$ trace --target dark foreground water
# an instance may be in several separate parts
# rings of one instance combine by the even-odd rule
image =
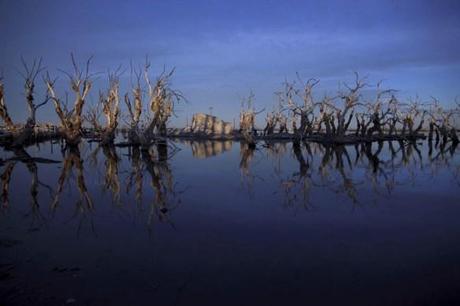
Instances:
[[[415,144],[386,143],[367,146],[325,147],[315,144],[295,146],[291,143],[258,144],[255,151],[237,142],[175,142],[143,152],[126,148],[104,149],[84,143],[78,151],[61,152],[59,145],[44,144],[21,151],[1,151],[0,278],[0,305],[346,305],[459,305],[460,296],[460,152],[448,147],[429,150],[426,141]]]

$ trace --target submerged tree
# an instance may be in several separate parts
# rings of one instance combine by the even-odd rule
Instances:
[[[336,127],[336,135],[340,137],[345,135],[349,127],[354,114],[354,108],[359,105],[363,105],[360,101],[360,93],[361,89],[368,85],[359,76],[355,71],[355,83],[353,87],[348,86],[350,85],[344,84],[344,85],[348,90],[348,92],[340,93],[339,97],[343,100],[343,108],[336,108],[336,119],[337,123]]]
[[[429,131],[428,137],[431,141],[436,133],[436,144],[441,140],[444,145],[450,139],[453,143],[458,144],[459,142],[455,125],[455,116],[460,114],[460,104],[457,104],[457,107],[448,109],[443,108],[439,100],[433,98],[433,102],[431,106],[429,111],[427,112],[430,118]]]
[[[4,122],[7,130],[14,133],[12,145],[14,147],[22,146],[27,142],[32,140],[33,136],[35,136],[36,120],[36,113],[38,109],[46,104],[50,100],[47,95],[43,101],[37,104],[35,102],[35,82],[38,75],[42,72],[44,68],[42,65],[42,59],[34,59],[32,65],[28,65],[25,60],[21,57],[24,73],[20,73],[24,79],[24,88],[28,111],[28,117],[26,122],[24,125],[20,124],[14,124],[9,114],[5,101],[4,90],[4,86],[2,81],[2,77],[0,77],[0,116]]]
[[[132,102],[129,93],[125,94],[124,99],[126,105],[129,113],[129,130],[128,137],[131,144],[136,145],[141,145],[147,148],[155,138],[167,136],[167,124],[171,116],[175,115],[175,108],[176,104],[185,99],[181,92],[170,87],[175,68],[167,72],[164,70],[153,83],[150,78],[149,71],[151,65],[147,58],[144,68],[143,76],[147,86],[148,109],[150,110],[150,114],[147,114],[148,120],[145,129],[141,130],[140,127],[142,106],[141,71],[131,68],[131,73],[135,75],[136,81],[132,86]]]
[[[42,65],[42,61],[41,57],[38,61],[34,60],[31,67],[28,66],[24,59],[22,59],[23,66],[26,73],[27,74],[23,75],[25,82],[24,88],[29,112],[29,116],[27,120],[25,128],[33,130],[36,125],[36,113],[37,109],[45,105],[49,100],[48,94],[42,103],[36,104],[34,96],[35,92],[35,83],[36,77],[45,69]]]
[[[85,119],[92,125],[92,129],[85,129],[85,136],[100,141],[102,145],[113,145],[120,119],[128,119],[128,142],[123,145],[141,146],[144,150],[156,142],[164,142],[168,136],[167,129],[168,122],[175,113],[175,107],[184,98],[181,92],[171,88],[171,81],[175,70],[163,70],[155,80],[150,76],[151,65],[148,58],[143,66],[131,70],[131,91],[123,96],[129,114],[123,118],[120,108],[120,91],[119,69],[114,73],[109,73],[108,88],[99,92],[99,102],[83,116],[84,107],[92,86],[92,76],[89,71],[91,58],[86,62],[86,66],[80,69],[71,53],[73,72],[65,74],[69,77],[71,89],[76,95],[72,107],[68,107],[67,98],[63,99],[56,93],[55,82],[48,74],[45,78],[47,96],[38,104],[35,97],[35,81],[43,69],[41,60],[35,60],[30,66],[23,60],[26,100],[29,111],[28,120],[23,124],[15,124],[8,111],[5,99],[4,85],[0,77],[0,117],[4,124],[0,142],[3,146],[16,147],[42,139],[55,137],[64,139],[67,145],[72,146],[79,144],[83,135],[83,124]],[[285,81],[283,90],[277,93],[279,100],[279,108],[267,114],[263,136],[295,139],[295,141],[307,140],[341,143],[376,141],[392,139],[399,140],[411,140],[424,137],[422,133],[425,126],[425,119],[429,119],[429,139],[436,137],[436,146],[441,139],[444,144],[449,141],[459,143],[454,116],[460,113],[460,107],[453,109],[443,109],[436,100],[428,110],[420,101],[401,103],[395,96],[395,90],[382,90],[378,82],[375,99],[367,103],[361,94],[362,90],[369,85],[356,72],[353,86],[345,83],[336,96],[325,96],[321,99],[316,98],[312,91],[320,81],[312,78],[304,82],[298,75],[298,80],[291,82]],[[249,145],[254,147],[258,136],[255,123],[257,113],[253,105],[254,95],[251,91],[249,96],[242,101],[239,135],[231,134],[242,139]],[[58,130],[47,131],[37,128],[36,111],[51,99],[60,122]],[[182,130],[179,136],[188,136],[196,130]],[[105,118],[105,123],[100,123],[99,119],[102,114]],[[292,123],[292,134],[288,128],[288,122]],[[230,126],[219,125],[222,130]],[[230,135],[232,130],[221,134]]]
[[[145,66],[144,75],[148,90],[148,102],[152,117],[150,122],[144,132],[144,136],[148,139],[152,139],[155,134],[161,136],[166,136],[167,132],[167,122],[174,113],[175,104],[183,99],[182,93],[171,88],[171,80],[175,70],[174,68],[168,72],[164,70],[157,78],[154,83],[151,82],[148,71],[151,65],[147,59]]]
[[[248,144],[249,146],[254,147],[255,145],[255,138],[257,134],[255,127],[255,116],[265,110],[263,110],[256,112],[253,104],[255,95],[252,90],[247,98],[243,98],[241,103],[240,120],[240,132],[243,138]]]
[[[133,144],[140,144],[140,132],[139,128],[140,120],[142,112],[142,100],[141,77],[141,72],[131,66],[131,79],[135,74],[136,82],[131,84],[132,90],[133,102],[131,102],[131,99],[128,93],[125,94],[124,99],[126,105],[129,113],[129,125],[128,140]]]
[[[113,145],[117,128],[118,127],[120,110],[119,103],[119,68],[116,72],[108,74],[108,84],[109,86],[106,93],[100,91],[99,96],[99,104],[89,110],[86,119],[91,123],[103,146],[109,145]],[[100,111],[99,106],[102,105],[102,112],[105,116],[106,122],[104,126],[99,123]]]
[[[4,123],[7,130],[14,130],[16,127],[9,114],[7,106],[5,102],[5,94],[3,81],[3,77],[1,75],[0,78],[0,116]]]
[[[366,125],[364,122],[358,123],[357,132],[362,127],[362,135],[366,135],[371,136],[375,133],[378,133],[379,136],[382,136],[385,125],[391,122],[394,124],[398,121],[396,120],[392,120],[393,118],[388,119],[387,117],[392,114],[394,110],[396,99],[393,94],[394,90],[390,89],[384,90],[381,89],[381,81],[377,85],[377,90],[376,97],[374,102],[368,105],[368,110],[370,114],[369,120]],[[391,94],[391,96],[387,102],[385,98]],[[385,113],[383,109],[386,104],[387,106]],[[372,125],[368,130],[367,128],[371,123]],[[388,130],[392,131],[392,127]],[[394,117],[396,114],[394,112]]]
[[[264,136],[272,135],[274,133],[277,122],[277,118],[278,119],[275,112],[273,111],[266,114],[266,125],[263,132]]]
[[[317,104],[314,102],[313,93],[313,89],[320,81],[312,78],[303,84],[302,88],[296,88],[296,82],[291,83],[286,81],[284,87],[284,91],[277,93],[281,105],[285,108],[289,110],[293,117],[294,122],[300,121],[300,125],[298,129],[296,128],[297,138],[301,139],[313,132],[314,116],[314,111]],[[300,98],[300,103],[296,100]]]
[[[60,133],[65,140],[68,146],[73,146],[77,145],[81,142],[83,117],[82,114],[85,101],[92,85],[91,75],[89,71],[91,61],[91,57],[87,61],[84,70],[81,70],[78,66],[72,53],[71,57],[73,68],[73,74],[67,73],[66,74],[69,78],[71,88],[75,95],[74,106],[70,109],[67,108],[67,104],[62,102],[61,98],[55,93],[55,79],[53,80],[48,74],[45,81],[49,93],[54,104],[54,107],[60,121]]]

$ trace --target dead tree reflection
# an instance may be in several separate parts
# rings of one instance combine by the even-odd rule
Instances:
[[[325,145],[325,152],[318,172],[322,175],[322,182],[330,186],[328,187],[337,193],[345,193],[354,205],[358,204],[356,185],[362,183],[355,182],[352,177],[352,163],[346,147],[343,145],[337,146]],[[348,171],[345,167],[344,158],[348,167]]]
[[[376,203],[382,198],[387,199],[403,187],[418,185],[421,179],[435,180],[441,172],[451,174],[452,179],[460,186],[460,157],[453,142],[449,142],[446,146],[435,146],[428,141],[428,148],[422,148],[427,144],[414,141],[386,141],[348,145],[328,145],[299,141],[293,143],[281,142],[266,142],[264,146],[255,149],[246,142],[240,142],[240,155],[239,166],[243,188],[253,197],[260,178],[261,184],[274,183],[283,205],[289,208],[317,209],[315,193],[320,192],[331,201],[345,199],[355,207]],[[100,152],[104,157],[104,163],[90,168],[93,173],[101,170],[105,190],[110,191],[114,203],[119,203],[122,189],[128,194],[132,191],[133,198],[138,204],[139,211],[143,211],[142,202],[146,195],[151,195],[147,211],[147,225],[152,226],[155,220],[172,224],[171,213],[180,203],[179,195],[183,192],[177,190],[170,164],[175,151],[174,144],[166,141],[158,141],[147,149],[140,146],[128,147],[129,169],[125,175],[122,170],[121,158],[124,156],[113,146],[99,146],[88,157],[91,162]],[[52,192],[51,211],[57,211],[65,186],[76,188],[78,192],[76,199],[76,211],[80,214],[92,210],[93,204],[85,182],[83,160],[77,147],[69,147],[63,151],[62,167],[55,192],[39,180],[38,165],[56,161],[32,157],[22,148],[15,148],[10,157],[1,161],[0,179],[1,187],[0,201],[3,208],[10,207],[9,200],[13,174],[19,164],[24,164],[31,177],[30,194],[32,213],[39,215],[40,187]],[[273,166],[275,179],[265,181],[262,168],[256,166],[261,162],[265,162],[262,158],[256,160],[256,150],[268,159],[269,165]],[[145,193],[146,178],[153,189],[151,193]],[[213,144],[212,151],[219,151],[220,146]],[[289,157],[294,158],[294,165]]]
[[[244,141],[240,143],[240,162],[239,167],[241,175],[241,182],[242,185],[245,190],[246,188],[251,198],[253,196],[255,176],[252,172],[251,167],[251,163],[254,157],[255,147],[250,143]]]
[[[280,178],[280,186],[284,196],[284,207],[293,207],[299,200],[304,209],[310,209],[311,205],[310,193],[313,184],[312,179],[312,175],[310,166],[311,152],[309,143],[304,143],[307,154],[307,158],[304,157],[304,153],[302,151],[302,145],[300,141],[295,141],[292,146],[293,152],[296,159],[299,164],[299,171],[286,178],[282,179],[279,168],[276,175]]]
[[[76,203],[76,213],[83,213],[87,211],[91,211],[94,207],[92,200],[85,183],[84,171],[83,162],[81,158],[79,148],[77,147],[68,147],[63,153],[63,160],[61,173],[58,179],[58,185],[51,206],[51,210],[54,211],[58,208],[60,202],[63,189],[65,185],[69,181],[72,175],[74,169],[76,173],[76,181],[77,187],[79,194],[79,198]]]
[[[265,149],[269,158],[279,161],[288,151],[287,142],[275,142],[268,140],[266,140],[264,145],[263,146]]]
[[[131,162],[131,170],[128,176],[127,181],[126,187],[126,191],[128,194],[134,185],[135,190],[134,192],[136,201],[139,205],[142,200],[143,191],[142,193],[143,185],[143,172],[144,170],[141,157],[141,151],[138,146],[134,146],[129,149],[128,157]]]
[[[118,166],[119,158],[116,151],[115,146],[102,146],[102,150],[105,157],[105,169],[104,184],[104,188],[112,193],[112,201],[116,204],[120,204],[120,190],[121,190],[119,177],[118,170]]]
[[[365,180],[370,183],[372,192],[375,196],[373,200],[374,205],[377,201],[377,198],[390,196],[396,186],[395,173],[399,167],[395,163],[395,159],[397,155],[396,151],[395,151],[392,143],[390,140],[388,147],[390,152],[390,159],[386,160],[381,156],[381,154],[384,148],[384,142],[380,141],[376,145],[375,151],[372,143],[361,144],[361,155],[367,158],[367,162],[362,159],[360,164],[368,166],[364,166],[365,170]],[[358,146],[356,146],[356,150],[358,153]]]
[[[272,159],[275,174],[280,180],[279,189],[283,195],[283,204],[288,207],[295,207],[302,206],[308,209],[315,206],[310,202],[312,189],[320,191],[323,189],[332,191],[349,199],[354,206],[369,203],[368,187],[372,192],[371,203],[377,203],[380,198],[389,198],[399,186],[412,186],[417,184],[421,174],[427,174],[434,179],[438,171],[453,171],[453,178],[457,181],[460,166],[458,166],[452,161],[455,157],[455,147],[432,149],[427,150],[428,158],[424,158],[422,151],[421,144],[414,141],[393,141],[356,144],[352,146],[338,145],[328,145],[296,141],[292,143],[292,152],[298,164],[298,170],[287,176],[282,174],[279,156]],[[359,199],[366,198],[366,203]]]
[[[1,194],[2,208],[8,208],[10,204],[9,203],[9,191],[10,183],[13,171],[16,164],[16,161],[7,161],[3,171],[0,177],[1,183],[1,189],[2,193]]]
[[[16,147],[12,149],[14,156],[10,158],[6,161],[5,168],[0,177],[1,185],[1,193],[2,209],[9,209],[9,195],[10,183],[15,166],[19,162],[25,165],[31,177],[31,182],[29,191],[30,197],[30,214],[33,218],[32,222],[38,221],[40,222],[45,219],[41,213],[38,196],[39,196],[39,187],[45,188],[48,192],[52,193],[52,190],[50,186],[44,183],[39,179],[37,163],[48,164],[60,162],[43,158],[32,157],[23,147]]]
[[[121,160],[116,151],[116,147],[113,145],[107,145],[101,143],[91,152],[88,159],[90,163],[92,169],[97,172],[98,177],[103,177],[103,192],[109,192],[112,196],[112,203],[116,205],[120,205],[121,201],[120,197],[121,185],[119,175],[119,161]],[[102,151],[104,162],[104,167],[99,167],[98,155]],[[102,169],[103,174],[98,170]]]
[[[174,211],[181,202],[179,196],[183,191],[178,191],[168,161],[171,156],[169,153],[169,144],[165,141],[160,141],[146,150],[141,150],[142,161],[143,161],[145,168],[151,179],[151,185],[153,188],[155,194],[150,206],[147,222],[149,229],[151,229],[156,215],[160,222],[166,222],[173,226],[174,225],[170,217],[172,211]],[[142,188],[142,186],[138,184],[138,188]],[[141,193],[140,189],[138,192]]]

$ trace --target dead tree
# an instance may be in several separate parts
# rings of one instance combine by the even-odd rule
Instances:
[[[335,108],[331,107],[333,98],[328,97],[330,96],[325,96],[319,103],[319,116],[315,117],[314,127],[317,133],[322,132],[322,125],[324,124],[325,127],[326,137],[331,137],[335,132],[336,128],[334,122],[334,109]]]
[[[387,108],[385,112],[383,110],[384,104],[386,104],[384,100],[385,96],[394,92],[395,91],[391,89],[383,90],[381,88],[381,82],[378,82],[377,87],[377,92],[375,101],[368,107],[371,114],[370,121],[373,125],[369,129],[367,132],[367,136],[372,136],[376,131],[381,137],[383,134],[383,129],[385,125],[389,122],[389,120],[385,120],[392,110],[390,103],[392,102],[393,96],[389,99]]]
[[[91,58],[88,59],[84,70],[81,70],[78,66],[72,53],[71,58],[74,70],[72,74],[66,73],[70,80],[70,85],[72,90],[75,94],[74,108],[68,109],[55,92],[55,80],[51,79],[49,73],[45,79],[45,82],[50,96],[53,102],[56,113],[60,121],[60,133],[65,140],[67,145],[71,146],[75,146],[80,143],[82,134],[82,126],[83,118],[82,113],[86,98],[92,86],[91,75],[89,72]]]
[[[5,94],[4,90],[3,77],[0,76],[0,116],[4,123],[7,130],[13,130],[15,129],[15,125],[10,116],[8,110],[7,106],[5,102]]]
[[[426,112],[421,109],[419,101],[412,101],[407,109],[404,113],[402,117],[402,122],[403,126],[401,132],[401,136],[413,136],[419,133],[422,128],[424,123],[424,119]],[[419,120],[418,126],[415,127],[416,120]]]
[[[269,113],[267,113],[266,118],[266,125],[264,129],[263,134],[265,136],[274,134],[275,129],[278,124],[279,126],[278,131],[281,135],[281,133],[286,133],[288,130],[288,117],[284,114],[283,113],[282,105],[280,105],[280,107],[278,111],[273,111]]]
[[[109,73],[108,82],[109,80],[109,88],[106,94],[100,92],[100,102],[102,105],[102,110],[104,115],[106,119],[106,124],[102,130],[101,141],[101,145],[112,145],[115,137],[116,130],[118,126],[118,120],[120,111],[119,104],[119,83],[118,70],[114,73]]]
[[[303,86],[302,90],[297,92],[297,95],[301,97],[303,103],[300,108],[294,106],[293,111],[295,113],[297,112],[298,115],[300,115],[300,129],[303,138],[305,135],[309,135],[313,132],[314,110],[316,105],[313,98],[313,89],[319,82],[319,80],[313,79],[309,79]]]
[[[129,113],[129,126],[128,139],[130,143],[135,144],[140,144],[140,140],[139,135],[140,134],[139,127],[140,120],[142,112],[142,100],[141,77],[141,72],[136,70],[131,65],[131,76],[135,75],[136,79],[135,83],[131,82],[132,90],[133,102],[131,102],[131,99],[128,93],[125,94],[124,99],[126,105]]]
[[[360,98],[360,90],[368,85],[364,81],[364,79],[360,79],[358,73],[355,72],[355,83],[354,87],[350,87],[349,85],[345,84],[344,85],[349,91],[345,93],[340,93],[339,97],[343,100],[344,104],[342,109],[338,108],[334,106],[336,110],[336,116],[337,124],[335,130],[335,135],[339,137],[345,136],[351,121],[354,115],[354,108],[359,105],[362,105],[359,100]]]
[[[388,135],[392,136],[390,135],[396,134],[397,128],[396,130],[396,126],[399,121],[399,102],[395,96],[396,95],[392,95],[388,103],[389,117],[387,121],[388,126],[389,124]]]
[[[35,82],[36,78],[44,69],[42,66],[42,59],[34,60],[32,65],[30,68],[22,57],[21,60],[26,74],[23,76],[25,80],[25,86],[24,84],[25,94],[26,98],[29,112],[29,116],[27,120],[25,128],[33,130],[36,124],[36,113],[37,109],[45,105],[49,100],[48,94],[42,103],[35,104],[34,99]]]
[[[313,132],[314,112],[315,106],[318,104],[314,102],[312,93],[313,89],[319,82],[319,80],[313,79],[309,79],[300,90],[295,87],[295,82],[290,83],[286,81],[284,91],[278,94],[281,105],[290,110],[295,120],[300,117],[300,126],[297,130],[297,138],[303,138]],[[296,102],[297,98],[300,98],[301,102]]]
[[[95,104],[97,105],[90,106],[89,105],[88,110],[84,118],[88,123],[92,126],[93,130],[92,136],[95,136],[100,137],[104,129],[100,123],[101,111],[100,107],[100,103]],[[100,92],[99,101],[104,100],[104,96]]]
[[[431,106],[429,111],[427,112],[430,117],[430,122],[429,139],[433,139],[433,132],[437,133],[436,134],[436,143],[438,143],[440,136],[444,145],[450,138],[453,143],[459,143],[459,141],[453,121],[454,116],[460,113],[460,108],[444,109],[440,103],[437,99],[433,98],[433,102]]]
[[[279,114],[278,112],[278,116],[277,120],[279,125],[279,132],[280,134],[289,132],[288,131],[288,126],[287,128],[288,122],[288,118],[284,114],[280,112]]]
[[[273,112],[267,113],[266,118],[266,125],[263,132],[264,136],[271,135],[273,134],[276,126],[277,120],[274,110]]]
[[[184,98],[181,92],[171,89],[171,79],[175,70],[174,68],[168,72],[164,70],[157,78],[154,84],[151,81],[149,75],[150,62],[147,60],[145,65],[144,76],[148,88],[149,108],[153,117],[144,132],[144,136],[148,141],[153,139],[156,135],[165,137],[167,134],[167,123],[169,119],[174,113],[175,104]]]
[[[240,132],[243,138],[248,144],[251,147],[255,147],[255,143],[257,134],[255,127],[255,119],[256,115],[263,111],[256,112],[254,108],[253,102],[255,94],[251,91],[248,97],[242,100],[241,104],[240,119]]]
[[[370,119],[366,124],[366,114],[364,113],[356,113],[355,115],[356,123],[356,127],[355,136],[365,136],[367,133],[367,129],[371,122]]]
[[[38,104],[35,103],[35,81],[37,77],[43,70],[42,59],[34,60],[30,67],[21,56],[21,60],[23,65],[24,73],[21,73],[24,79],[24,85],[25,95],[29,113],[27,121],[24,125],[18,124],[14,124],[9,114],[5,103],[4,92],[4,86],[0,76],[0,116],[3,120],[6,126],[6,129],[13,133],[13,140],[12,147],[19,147],[28,141],[30,141],[35,134],[36,120],[36,113],[38,109],[46,104],[49,101],[48,94],[44,100]]]

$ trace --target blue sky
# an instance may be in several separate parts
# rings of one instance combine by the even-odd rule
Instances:
[[[318,95],[337,90],[339,82],[352,79],[354,70],[368,76],[371,84],[383,79],[386,86],[400,90],[401,98],[418,95],[427,101],[432,94],[448,106],[460,92],[460,1],[320,1],[207,1],[2,1],[0,3],[0,69],[4,75],[8,105],[14,118],[21,119],[26,115],[26,106],[23,99],[21,78],[17,71],[20,67],[20,54],[28,60],[41,55],[49,71],[60,78],[59,92],[64,93],[65,78],[57,69],[70,69],[69,53],[73,51],[81,61],[94,54],[93,71],[105,71],[121,64],[128,68],[130,60],[141,64],[148,53],[157,73],[164,66],[177,68],[173,86],[183,91],[190,102],[179,107],[178,117],[173,123],[180,126],[195,112],[208,110],[211,105],[214,113],[229,121],[236,117],[240,108],[240,99],[252,89],[256,96],[256,107],[269,109],[277,102],[274,93],[285,79],[294,79],[297,71],[305,79],[312,77],[321,78]],[[54,112],[50,105],[39,112],[39,120],[55,120]],[[124,73],[122,92],[128,84],[129,73]],[[104,77],[98,77],[96,88],[104,84]],[[93,90],[92,99],[97,98],[97,90]]]

